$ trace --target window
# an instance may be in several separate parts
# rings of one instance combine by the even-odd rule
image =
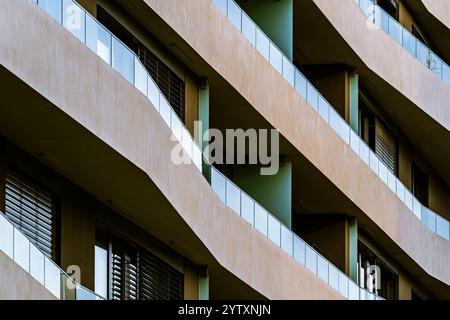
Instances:
[[[376,3],[390,15],[395,19],[398,19],[398,1],[396,0],[376,0]]]
[[[184,296],[184,275],[179,271],[155,255],[123,238],[116,236],[106,236],[101,233],[97,238],[95,269],[95,289],[97,293],[113,300],[181,300]]]
[[[6,174],[5,216],[11,220],[15,227],[25,234],[28,239],[47,256],[56,262],[56,206],[54,196],[43,188],[20,175],[12,170],[8,170]]]
[[[394,300],[398,298],[398,275],[393,271],[377,256],[361,242],[359,242],[358,247],[359,259],[358,257],[359,273],[359,280],[360,286],[388,300]]]
[[[365,99],[360,96],[359,105],[360,105],[359,120],[360,136],[383,163],[395,176],[397,173],[397,168],[398,150],[396,137],[380,118],[378,118],[369,106]]]
[[[416,161],[412,160],[412,192],[415,197],[424,205],[427,206],[428,204],[428,175],[421,168]]]
[[[111,300],[136,300],[138,295],[137,288],[137,252],[131,248],[122,248],[116,245],[110,245],[110,264]]]
[[[143,300],[179,300],[183,299],[184,293],[184,283],[183,274],[178,271],[153,254],[152,254],[143,250],[140,253],[139,261],[140,265],[139,274],[139,297]]]
[[[385,125],[377,118],[375,122],[375,153],[379,158],[386,166],[392,173],[396,174],[397,168],[397,146],[395,137]]]
[[[109,30],[131,49],[136,54],[167,100],[181,120],[183,121],[184,117],[184,102],[185,88],[184,81],[153,53],[105,10],[101,6],[97,6],[97,19]]]
[[[95,246],[95,292],[102,297],[106,298],[108,296],[107,291],[108,293],[108,253],[107,249],[103,248],[100,246]]]

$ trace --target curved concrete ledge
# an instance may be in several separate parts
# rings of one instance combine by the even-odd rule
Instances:
[[[150,177],[149,183],[154,183],[221,265],[264,296],[271,299],[343,299],[341,295],[298,263],[245,222],[222,203],[194,165],[175,166],[169,159],[174,143],[171,139],[171,132],[150,102],[121,76],[31,2],[24,0],[13,1],[0,0],[0,29],[9,31],[0,34],[0,46],[6,50],[0,50],[0,61],[4,67],[56,106],[51,108],[61,110],[144,172]],[[27,23],[15,23],[26,19]]]
[[[57,300],[57,298],[53,295],[43,286],[11,259],[0,250],[0,300]]]
[[[430,13],[443,23],[446,27],[450,29],[450,3],[449,1],[441,0],[442,1],[436,0],[420,0],[425,7]]]
[[[184,1],[161,1],[143,0],[154,11],[177,33],[212,67],[221,75],[270,123],[282,133],[296,148],[355,204],[357,208],[419,266],[428,274],[445,283],[450,285],[450,274],[447,267],[450,262],[450,246],[448,242],[432,233],[414,215],[356,155],[312,109],[239,32],[215,6],[211,0],[199,0],[188,4]],[[181,14],[173,15],[174,10]]]
[[[312,0],[341,36],[368,68],[378,75],[446,129],[450,131],[450,111],[448,107],[448,98],[450,94],[450,87],[441,80],[422,64],[405,49],[381,29],[367,27],[367,18],[361,10],[353,0],[346,1],[338,0]],[[395,57],[395,59],[386,59],[386,57]]]

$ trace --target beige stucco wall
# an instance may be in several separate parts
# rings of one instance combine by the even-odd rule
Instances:
[[[221,265],[266,297],[273,299],[342,299],[340,295],[245,222],[222,203],[194,165],[175,166],[169,159],[173,145],[170,131],[147,99],[116,72],[42,11],[27,0],[8,1],[0,0],[0,28],[9,32],[0,33],[0,47],[6,48],[0,52],[0,60],[3,65],[63,111],[137,166],[147,174],[214,256]],[[22,21],[26,16],[27,24],[18,24],[14,21]]]
[[[208,63],[218,72],[264,117],[310,161],[322,172],[405,252],[431,275],[449,284],[450,276],[447,266],[450,262],[450,244],[445,240],[430,232],[413,214],[334,132],[255,49],[247,41],[210,0],[200,0],[187,3],[181,0],[167,1],[145,0],[147,4],[175,30]],[[403,57],[405,53],[402,48],[387,43],[387,49],[380,46],[375,49],[396,50],[406,63],[401,62],[401,70],[410,73],[414,70],[415,74],[413,78],[423,76],[422,80],[430,79],[438,88],[428,85],[424,86],[420,92],[429,91],[430,95],[425,95],[420,98],[430,97],[428,106],[434,105],[432,99],[439,106],[438,110],[449,118],[450,114],[444,110],[444,97],[450,94],[441,92],[444,88],[432,79],[433,75],[423,66],[413,64],[412,57]],[[330,0],[335,6],[334,10],[341,13],[348,5],[337,6],[337,1]],[[356,15],[357,6],[350,10]],[[174,15],[175,10],[184,14]],[[330,16],[340,16],[337,12]],[[377,33],[377,38],[385,36]],[[367,47],[367,56],[371,50]],[[402,81],[406,89],[407,84]]]
[[[450,1],[444,0],[420,0],[425,6],[429,12],[435,16],[437,18],[444,24],[449,28],[450,28]]]
[[[450,131],[450,113],[448,107],[448,98],[450,94],[450,87],[441,80],[417,60],[405,49],[382,30],[368,27],[367,18],[354,1],[350,0],[313,0],[318,7],[340,34],[367,66],[430,116]],[[395,59],[386,59],[386,57],[398,57]]]
[[[56,297],[51,294],[48,290],[26,272],[16,263],[1,251],[0,252],[0,300],[56,300]]]

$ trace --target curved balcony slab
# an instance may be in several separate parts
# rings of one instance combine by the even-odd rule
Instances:
[[[450,87],[438,78],[400,45],[396,42],[383,31],[372,24],[354,1],[326,0],[312,0],[317,7],[330,22],[336,30],[367,67],[401,93],[448,131],[450,127],[450,111],[448,107],[448,98],[450,94]]]
[[[25,271],[15,262],[0,250],[0,300],[58,300],[55,296],[40,283],[36,280],[28,273]]]
[[[450,285],[450,275],[445,267],[450,262],[449,243],[429,231],[414,215],[351,150],[304,100],[293,89],[280,75],[239,32],[214,5],[211,0],[199,0],[188,4],[183,1],[157,1],[145,0],[144,2],[165,22],[153,21],[159,28],[163,28],[170,39],[183,39],[188,44],[181,49],[193,56],[195,52],[224,78],[274,127],[279,129],[283,136],[287,139],[316,167],[353,202],[366,217],[414,261],[415,269],[420,269],[430,276]],[[143,8],[139,8],[140,16],[148,19]],[[181,14],[172,15],[175,9]],[[430,249],[434,258],[430,259]]]
[[[131,220],[165,240],[176,239],[194,262],[208,264],[212,278],[219,278],[218,273],[222,273],[220,281],[234,285],[247,292],[257,291],[252,297],[276,299],[343,299],[341,295],[277,247],[223,204],[194,165],[175,165],[170,159],[174,143],[171,132],[157,111],[145,96],[68,32],[28,0],[13,1],[0,0],[0,27],[8,32],[0,34],[0,46],[5,49],[0,52],[0,80],[6,89],[1,98],[0,127],[3,133],[34,155],[44,152],[69,168],[68,173],[73,180],[97,196],[103,198],[112,196],[130,210],[127,214]],[[163,218],[160,211],[155,212],[155,207],[167,214]],[[27,24],[14,22],[27,20]],[[253,289],[246,290],[244,284]]]
[[[375,27],[354,1],[331,1],[312,0],[299,3],[299,7],[296,11],[296,37],[299,47],[296,51],[300,55],[295,59],[306,64],[331,64],[342,63],[355,66],[365,87],[383,108],[384,113],[388,114],[424,156],[447,184],[450,185],[450,168],[447,164],[450,158],[450,111],[447,100],[450,95],[450,88],[411,54],[382,30]],[[307,32],[314,27],[315,33]]]
[[[417,0],[419,1],[424,5],[429,12],[443,23],[447,28],[448,29],[450,29],[450,2],[448,1],[423,0]]]

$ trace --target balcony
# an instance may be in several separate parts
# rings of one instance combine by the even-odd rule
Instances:
[[[49,7],[44,5],[43,9],[101,58],[146,96],[159,113],[166,125],[170,128],[173,135],[179,142],[197,168],[202,172],[202,154],[198,146],[193,139],[139,60],[130,50],[83,9],[71,0],[65,0],[59,3],[55,2]],[[252,199],[208,163],[206,159],[206,166],[211,166],[211,180],[212,188],[222,201],[236,213],[271,240],[276,245],[347,299],[358,300],[381,300],[383,299],[360,287],[319,254]],[[63,13],[76,14],[82,23],[75,28],[71,28],[63,14],[58,15],[61,7]],[[241,210],[241,199],[243,205]]]
[[[318,91],[270,39],[246,14],[233,0],[214,0],[214,2],[223,13],[227,16],[229,20],[243,35],[261,54],[273,67],[308,103],[336,133],[384,183],[408,208],[409,210],[431,230],[446,240],[450,241],[450,222],[421,204],[411,193],[396,176],[393,175],[369,147],[326,100]]]
[[[370,20],[375,25],[382,29],[387,34],[405,49],[421,63],[429,69],[440,79],[450,87],[450,67],[430,49],[407,30],[398,22],[385,11],[371,0],[355,0],[356,3]]]
[[[336,269],[312,249],[305,245],[303,250],[302,241],[274,219],[271,215],[262,211],[256,211],[260,206],[250,199],[241,191],[233,186],[232,182],[225,180],[212,187],[221,199],[223,195],[222,190],[234,190],[230,192],[238,197],[222,198],[226,203],[248,222],[258,230],[276,245],[280,247],[292,257],[298,261],[320,278],[326,281],[329,285],[348,297],[362,299],[376,299],[373,295],[361,291],[343,275],[336,275]],[[79,35],[91,49],[101,58],[109,64],[140,91],[146,95],[159,114],[166,125],[171,128],[172,133],[180,141],[184,148],[190,155],[197,169],[201,170],[201,154],[190,136],[177,119],[171,109],[160,93],[155,91],[156,87],[149,76],[145,76],[140,68],[135,57],[130,57],[130,51],[117,40],[113,40],[112,36],[101,26],[97,23],[85,12],[81,8],[76,7],[80,14],[85,17],[86,24],[83,30],[95,30],[94,37],[96,45],[89,46],[88,39],[92,37],[86,32],[84,36],[67,27],[71,32]],[[236,203],[241,203],[242,199],[253,209],[243,211],[237,209]],[[220,174],[212,170],[216,175],[214,181],[220,180]],[[264,232],[264,221],[267,217],[267,228]],[[88,23],[93,23],[94,27],[88,27]],[[66,0],[70,5],[77,5]],[[256,218],[251,219],[252,213]],[[104,47],[111,48],[106,51]],[[107,40],[103,41],[105,35]]]
[[[172,110],[166,108],[161,93],[150,90],[147,82],[147,90],[142,84],[142,74],[136,71],[133,59],[125,59],[126,63],[118,57],[130,57],[123,52],[128,52],[124,46],[112,39],[104,41],[105,32],[110,35],[103,27],[97,24],[95,28],[89,29],[93,26],[88,26],[89,18],[86,12],[74,2],[64,1],[63,4],[68,4],[68,8],[85,17],[84,23],[79,25],[85,30],[94,30],[95,39],[93,48],[78,48],[80,38],[85,40],[87,44],[91,36],[83,32],[79,33],[69,30],[76,38],[72,37],[67,31],[54,29],[56,24],[47,17],[43,19],[39,9],[35,9],[28,1],[22,1],[14,5],[16,17],[25,15],[22,10],[26,11],[44,26],[51,26],[47,31],[45,27],[37,31],[39,35],[48,32],[58,39],[51,42],[59,47],[58,54],[61,46],[70,46],[73,50],[67,50],[76,55],[69,58],[59,53],[58,57],[62,60],[65,67],[59,70],[67,76],[80,77],[79,73],[75,74],[71,73],[72,68],[86,68],[85,71],[91,75],[90,79],[95,79],[105,87],[94,93],[97,103],[100,99],[101,107],[95,103],[89,104],[80,104],[79,97],[73,87],[73,83],[69,81],[72,85],[61,87],[55,91],[59,98],[62,93],[59,89],[67,90],[65,93],[74,94],[78,97],[73,100],[69,99],[64,101],[59,100],[56,107],[51,104],[55,97],[48,90],[47,83],[43,83],[24,74],[7,62],[9,58],[5,58],[5,66],[2,73],[2,77],[9,76],[8,72],[12,69],[13,76],[18,74],[32,83],[35,90],[25,91],[22,95],[29,94],[46,95],[39,99],[48,99],[45,108],[49,105],[53,106],[45,111],[45,119],[53,118],[58,114],[59,120],[52,123],[74,133],[74,127],[85,125],[88,129],[98,133],[100,140],[96,135],[96,160],[89,156],[82,161],[86,165],[85,161],[95,161],[99,158],[105,160],[103,152],[106,144],[111,145],[122,154],[126,154],[127,164],[130,160],[136,165],[145,166],[145,172],[151,173],[153,181],[149,183],[147,174],[146,186],[139,189],[136,193],[137,197],[143,196],[146,200],[151,199],[152,203],[148,205],[154,206],[155,202],[162,207],[166,208],[170,199],[176,196],[175,205],[176,209],[169,209],[165,216],[168,221],[164,221],[163,226],[154,223],[156,218],[161,223],[161,217],[152,217],[146,214],[146,210],[134,210],[130,208],[132,218],[137,220],[141,226],[147,230],[149,225],[155,227],[158,232],[168,223],[171,227],[169,232],[176,234],[184,239],[183,246],[194,250],[188,253],[201,261],[211,267],[211,274],[217,274],[217,270],[223,267],[210,258],[210,254],[205,252],[197,238],[193,239],[191,228],[198,234],[202,236],[202,241],[206,242],[219,259],[222,265],[227,266],[227,272],[221,272],[224,283],[229,282],[236,285],[236,276],[241,277],[258,288],[263,283],[257,278],[265,274],[268,270],[258,270],[252,274],[251,279],[245,270],[252,266],[244,261],[238,264],[230,263],[230,257],[235,255],[236,249],[231,252],[218,250],[216,242],[218,237],[227,240],[227,246],[232,245],[237,246],[234,242],[238,241],[244,256],[253,259],[262,257],[266,258],[279,256],[275,262],[269,264],[267,268],[277,270],[289,270],[284,276],[285,280],[278,279],[282,282],[304,281],[312,286],[311,290],[307,292],[302,291],[300,286],[288,288],[280,288],[272,286],[268,288],[262,288],[262,292],[273,298],[286,296],[294,299],[296,292],[298,297],[339,299],[343,297],[308,271],[303,270],[301,266],[292,266],[295,262],[281,250],[268,241],[261,240],[262,236],[256,231],[252,231],[252,229],[234,214],[222,214],[228,210],[214,195],[213,191],[204,178],[199,180],[201,176],[199,163],[195,161],[196,154],[193,149],[198,147],[188,144],[193,140],[184,138],[187,134],[184,128],[178,126],[178,122],[172,116]],[[95,165],[95,171],[85,171],[92,169],[84,167],[73,156],[68,156],[66,148],[57,148],[55,158],[66,157],[62,162],[76,172],[77,183],[83,184],[81,181],[91,174],[100,175],[99,179],[111,179],[111,174],[102,175],[97,172],[104,171],[102,166]],[[178,166],[169,161],[168,156],[173,143],[168,143],[170,136],[168,132],[174,137],[181,137],[181,141],[177,139],[177,144],[181,144],[192,160],[191,166]],[[43,112],[42,106],[37,103],[26,112],[13,113],[10,117],[15,119],[22,117],[35,117],[36,113]],[[89,117],[99,115],[98,110],[93,111],[96,107],[108,109],[115,108],[120,108],[120,110],[113,109],[122,117],[111,117],[105,113],[104,116],[94,121]],[[228,228],[224,231],[221,223],[211,223],[216,220],[231,221],[234,228],[246,230],[239,235],[231,235]],[[217,217],[213,217],[207,229],[196,220],[202,214],[208,212],[210,217],[211,210],[217,213]],[[22,140],[23,148],[35,155],[36,148],[35,141],[40,138]],[[6,128],[5,123],[2,123],[2,129],[9,130],[7,135],[12,136],[24,129],[18,120],[15,126]],[[152,189],[160,198],[166,194],[163,205],[159,199],[155,201],[155,195],[144,194],[143,190],[147,191],[150,183],[153,189],[153,183],[158,184],[159,190],[155,187],[156,191]],[[101,183],[101,192],[119,187],[119,190],[124,190],[123,185],[128,183],[124,182],[119,186],[109,183]],[[105,101],[99,97],[111,96],[114,91],[111,86],[120,86],[119,94],[114,95],[114,101]],[[241,292],[237,293],[245,295],[251,293],[253,297],[261,295],[253,292],[242,284],[244,280],[240,280]],[[180,178],[184,179],[192,185],[195,190],[186,190],[180,182]],[[248,251],[248,240],[254,242],[260,249]],[[52,49],[47,47],[42,49],[45,61]],[[80,63],[78,53],[84,52],[86,58],[82,64]],[[123,181],[130,182],[130,170],[127,169]],[[136,149],[129,143],[131,135],[135,137],[130,141],[136,141],[139,147]],[[213,198],[206,203],[204,197],[198,197],[199,189],[206,199],[212,194]],[[117,165],[117,156],[114,152],[114,160],[107,164],[112,166]],[[46,73],[46,79],[54,79],[62,75],[47,77],[51,74],[54,70]],[[129,124],[137,118],[146,122],[138,125],[134,122]],[[190,201],[180,201],[186,194],[190,194]],[[99,68],[91,66],[94,56],[91,51],[95,53],[95,63]],[[58,13],[54,17],[61,24],[64,19],[58,19]],[[114,128],[126,128],[124,132],[119,132]],[[48,13],[52,12],[49,8],[40,6]],[[109,47],[111,52],[105,49],[107,43],[113,44]],[[134,178],[133,182],[134,186],[137,180],[142,179],[142,174],[138,179]],[[42,64],[29,62],[33,67]],[[130,101],[134,101],[133,108],[129,108]],[[183,219],[189,221],[189,227],[185,225]],[[52,68],[56,64],[52,63],[45,66]],[[117,95],[122,95],[124,100],[118,100]],[[121,169],[118,174],[123,170],[123,159],[120,158],[122,162]],[[173,219],[173,212],[177,213],[177,218]],[[54,144],[50,142],[49,147],[54,149]],[[37,36],[36,42],[42,40],[40,36]],[[86,82],[82,81],[81,86],[86,87]],[[190,237],[185,236],[188,228]],[[87,96],[93,93],[87,89]],[[84,112],[80,112],[80,107],[85,108]],[[166,139],[163,141],[158,140],[162,136]],[[82,151],[78,156],[86,156]],[[168,155],[163,159],[160,155],[162,154]],[[118,101],[127,101],[126,105]],[[295,279],[291,278],[293,274],[297,275]],[[73,62],[79,62],[76,67]],[[125,133],[127,139],[122,139]],[[205,185],[209,188],[203,191]],[[136,118],[137,113],[142,116]],[[276,275],[274,270],[270,274]],[[65,39],[61,42],[60,36]],[[147,142],[148,137],[153,139]],[[155,171],[154,166],[160,169]],[[167,234],[162,237],[166,240]],[[70,116],[74,117],[77,121],[73,120]],[[154,235],[160,237],[161,233]],[[142,95],[144,90],[147,95]],[[130,148],[136,150],[130,152]],[[128,199],[125,205],[130,203]],[[21,132],[22,138],[25,133]],[[15,81],[20,80],[18,76]],[[38,73],[38,77],[43,74]],[[94,189],[98,186],[90,187]],[[86,131],[82,135],[86,135]]]
[[[54,262],[43,253],[19,230],[0,212],[0,250],[22,268],[26,272],[44,287],[55,297],[60,300],[105,300],[96,294],[77,283]]]
[[[440,287],[445,293],[448,276],[443,267],[431,266],[435,263],[441,264],[440,258],[430,259],[427,254],[441,252],[438,256],[447,259],[448,241],[434,233],[430,232],[425,224],[408,208],[407,204],[381,180],[374,164],[371,169],[341,138],[306,101],[301,95],[295,93],[294,88],[272,64],[239,32],[235,32],[236,26],[213,5],[201,0],[188,6],[178,2],[176,7],[184,13],[178,16],[171,15],[174,9],[172,3],[164,3],[144,1],[138,5],[142,14],[135,17],[143,23],[152,20],[151,26],[160,28],[168,34],[159,39],[168,46],[175,38],[184,40],[180,45],[181,50],[188,54],[194,65],[209,67],[232,86],[253,108],[273,126],[277,128],[310,162],[344,193],[357,208],[348,210],[366,222],[373,220],[376,236],[385,248],[402,256],[409,271],[434,283],[435,288]],[[434,80],[432,72],[420,66]],[[354,9],[359,11],[358,7],[349,2]],[[270,54],[270,43],[265,55]],[[278,67],[280,70],[280,61],[276,59]],[[205,14],[209,19],[201,19]],[[401,186],[398,193],[402,196]],[[199,25],[194,21],[203,21]],[[403,200],[406,192],[403,188]],[[364,190],[373,190],[369,194]],[[121,2],[125,8],[131,9]],[[437,83],[445,84],[436,79]],[[235,18],[234,23],[239,24]]]

